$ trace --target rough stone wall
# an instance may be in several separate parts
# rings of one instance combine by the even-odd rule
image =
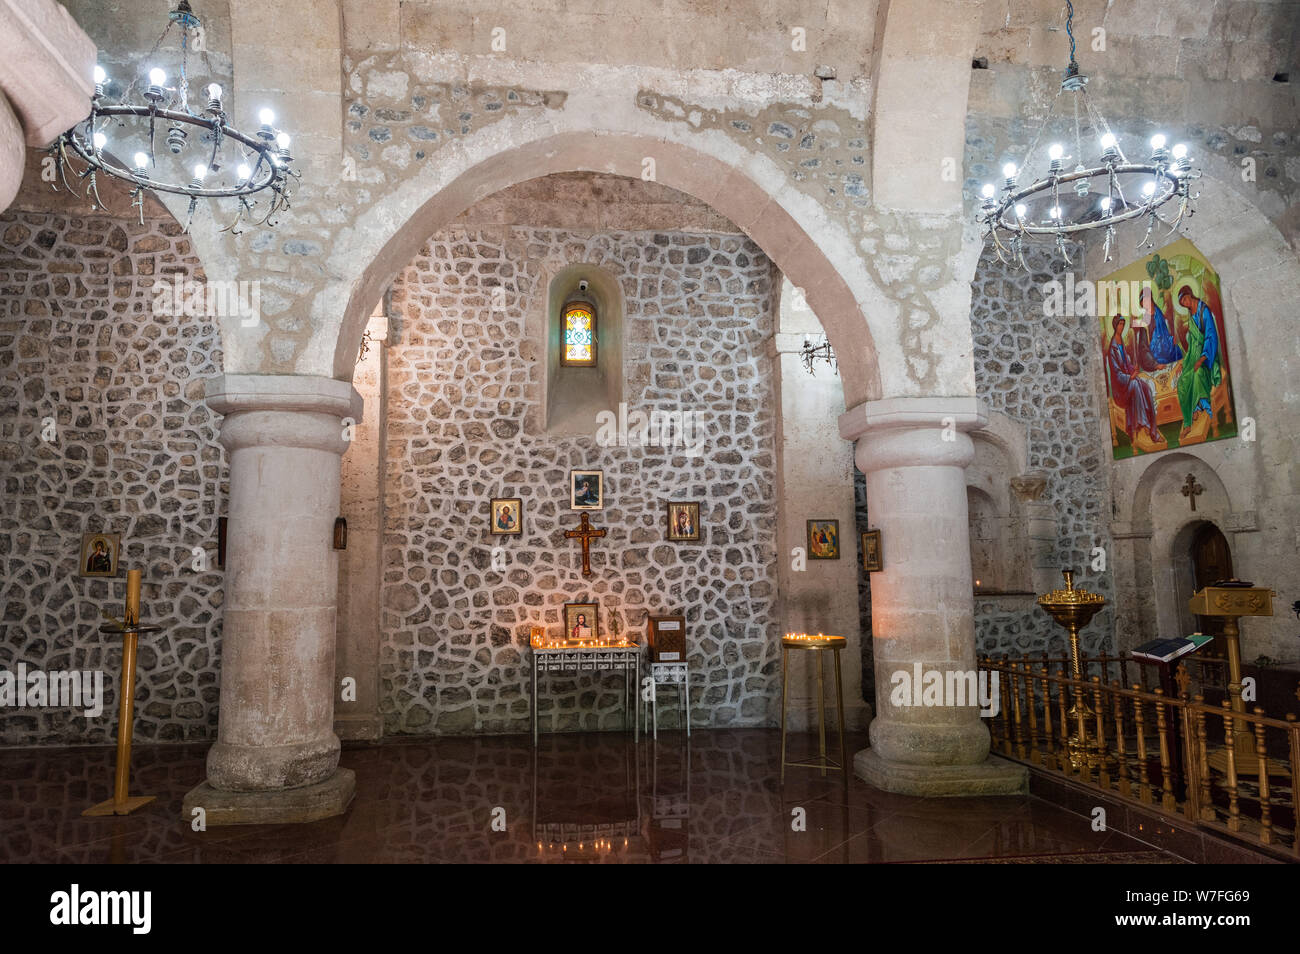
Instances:
[[[174,741],[212,738],[217,720],[219,635],[224,580],[215,566],[216,519],[227,491],[225,462],[212,415],[202,400],[203,380],[220,372],[222,359],[216,324],[211,318],[173,317],[153,313],[155,280],[200,275],[187,238],[170,218],[124,219],[24,212],[0,216],[0,611],[0,669],[104,670],[104,712],[95,720],[61,708],[0,709],[0,743],[13,745],[111,742],[115,733],[120,642],[99,633],[102,610],[121,615],[127,566],[145,569],[141,615],[163,631],[140,637],[135,732],[140,741]],[[77,577],[81,535],[91,531],[122,534],[124,559],[117,579]],[[195,572],[193,547],[205,548],[208,571]],[[54,440],[41,438],[49,418],[54,422]]]
[[[394,285],[395,328],[390,333],[389,412],[380,678],[386,733],[527,732],[529,719],[525,647],[533,624],[559,634],[564,602],[599,600],[603,632],[614,608],[626,631],[643,640],[646,613],[685,613],[693,672],[692,717],[699,725],[771,724],[779,685],[776,639],[774,416],[767,343],[772,333],[770,261],[743,236],[456,226],[432,238]],[[707,440],[699,457],[675,448],[599,447],[596,437],[558,438],[542,434],[545,306],[550,275],[577,262],[600,266],[621,282],[624,298],[624,394],[629,410],[678,409],[702,415]],[[607,675],[602,682],[551,676],[541,700],[542,729],[600,729],[620,726],[620,679]],[[580,549],[561,534],[578,524],[566,491],[569,469],[603,469],[607,504],[591,521],[610,534],[592,545],[592,577],[581,576]],[[665,500],[701,500],[702,545],[665,542]],[[524,500],[523,537],[490,537],[486,526],[489,496],[519,496]],[[493,569],[493,545],[501,546],[505,570]]]
[[[971,316],[978,395],[991,409],[1028,425],[1028,469],[1045,471],[1049,474],[1044,499],[1052,504],[1057,517],[1058,541],[1054,556],[1058,566],[1075,568],[1077,583],[1105,596],[1111,605],[1100,613],[1081,636],[1084,649],[1090,653],[1113,649],[1113,566],[1098,574],[1090,569],[1093,548],[1099,546],[1112,553],[1110,530],[1110,492],[1105,469],[1109,448],[1099,444],[1101,400],[1093,391],[1090,367],[1097,360],[1096,316],[1044,318],[1042,286],[1048,281],[1062,280],[1066,267],[1051,247],[1034,247],[1026,257],[1030,271],[1001,264],[990,252],[982,256],[974,283]],[[1059,627],[1029,598],[1000,597],[975,599],[977,646],[979,653],[1057,652],[1064,644]]]

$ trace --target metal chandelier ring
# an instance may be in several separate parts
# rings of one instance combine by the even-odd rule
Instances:
[[[1150,213],[1176,196],[1185,180],[1192,177],[1191,173],[1181,177],[1171,176],[1167,167],[1146,163],[1124,163],[1096,167],[1043,178],[1020,190],[1007,194],[987,216],[987,221],[1006,232],[1034,235],[1055,235],[1094,230],[1101,226],[1125,221]],[[1156,193],[1121,212],[1110,213],[1094,221],[1072,225],[1058,224],[1033,225],[1023,222],[1014,212],[1015,206],[1024,200],[1041,193],[1054,194],[1061,185],[1085,179],[1121,174],[1145,174],[1154,176],[1157,186]]]
[[[257,165],[244,185],[228,188],[195,188],[189,185],[177,185],[133,172],[124,167],[108,163],[80,137],[70,130],[61,137],[82,160],[108,174],[147,189],[194,197],[217,198],[248,196],[283,181],[287,170],[279,164],[278,150],[273,142],[246,134],[220,121],[206,119],[181,111],[134,105],[110,105],[96,108],[88,118],[91,128],[99,117],[135,117],[176,122],[206,130],[219,130],[222,137],[234,140],[258,153]],[[267,174],[259,180],[259,174],[264,168]]]

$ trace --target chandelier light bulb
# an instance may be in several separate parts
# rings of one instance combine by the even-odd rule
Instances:
[[[210,99],[217,100],[221,98],[222,94],[222,87],[216,83],[211,83],[207,88],[207,93]]]
[[[96,132],[93,136],[93,140],[94,146],[97,151],[102,149],[106,145],[107,139],[105,134],[101,132]]]
[[[984,198],[992,198],[995,193],[995,189],[994,185],[990,183],[986,183],[982,188],[981,193]]]
[[[1117,140],[1114,134],[1108,132],[1101,137],[1100,143],[1103,149],[1109,150],[1114,148],[1117,144]]]
[[[149,80],[151,85],[161,87],[166,83],[166,74],[164,70],[155,67],[149,71]]]
[[[207,173],[207,168],[205,164],[194,164],[193,171],[195,180],[199,181],[203,180]]]
[[[137,171],[143,173],[148,164],[148,156],[143,152],[137,152],[134,156],[134,164]]]
[[[1100,202],[1100,206],[1103,211],[1109,211],[1111,207],[1111,198],[1108,196],[1101,198]]]
[[[1027,212],[1027,207],[1023,204],[1017,204],[1015,207],[1015,213],[1018,218],[1023,219]]]
[[[258,114],[259,121],[264,127],[269,127],[274,123],[275,117],[274,111],[268,108],[262,108]]]
[[[1059,144],[1052,144],[1048,149],[1049,158],[1054,161],[1060,161],[1063,157],[1064,151],[1063,146]]]
[[[95,83],[101,85],[105,83],[106,79],[106,73],[102,66],[96,64],[94,68],[93,77]]]
[[[291,142],[291,137],[287,134],[282,132],[277,135],[276,140],[278,147],[282,150],[288,150]]]
[[[1167,142],[1166,137],[1162,134],[1157,133],[1151,137],[1150,143],[1153,150],[1157,151],[1163,149]]]
[[[1014,163],[1008,162],[1003,167],[1003,173],[1004,177],[1011,179],[1015,177],[1017,172],[1017,169]]]
[[[251,175],[251,168],[245,163],[241,163],[237,168],[237,174],[241,183],[247,182]]]
[[[1187,149],[1186,145],[1182,143],[1178,143],[1173,148],[1172,153],[1175,159],[1181,159],[1185,157],[1187,153]]]
[[[1059,206],[1053,206],[1049,211],[1049,217],[1055,220],[1059,220],[1061,215],[1061,210]]]
[[[1145,196],[1151,197],[1156,192],[1156,184],[1153,182],[1148,182],[1143,185],[1142,192]]]

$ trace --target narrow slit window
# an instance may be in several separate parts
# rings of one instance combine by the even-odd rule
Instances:
[[[561,364],[568,366],[594,366],[596,362],[596,316],[594,308],[587,302],[571,302],[565,306],[562,315],[562,341]]]

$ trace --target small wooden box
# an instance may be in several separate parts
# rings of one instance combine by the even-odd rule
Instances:
[[[648,640],[652,662],[685,662],[687,657],[685,620],[683,615],[672,615],[668,616],[649,616]]]

